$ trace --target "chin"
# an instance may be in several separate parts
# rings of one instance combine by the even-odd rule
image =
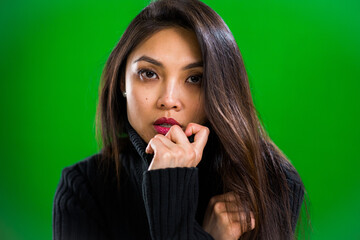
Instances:
[[[146,135],[139,134],[142,139],[148,144],[151,139],[157,134],[155,133],[147,133],[149,134],[144,134]]]

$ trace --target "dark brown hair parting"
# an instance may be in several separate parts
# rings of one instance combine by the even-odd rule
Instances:
[[[219,15],[205,4],[197,0],[159,0],[152,3],[145,8],[133,19],[109,57],[103,72],[100,93],[97,118],[98,133],[101,133],[103,157],[114,164],[119,179],[120,169],[120,154],[123,150],[124,145],[122,135],[126,134],[125,125],[127,120],[126,107],[126,102],[122,95],[120,86],[124,81],[126,60],[128,56],[136,46],[156,32],[168,27],[181,27],[195,31],[202,53],[204,68],[202,88],[206,104],[205,109],[215,145],[222,154],[222,158],[215,164],[223,183],[224,192],[231,191],[235,192],[241,201],[239,211],[246,212],[247,217],[242,225],[245,230],[250,219],[250,212],[254,213],[256,225],[255,229],[242,235],[240,239],[293,239],[291,208],[289,201],[287,181],[284,171],[284,167],[294,174],[297,174],[291,164],[266,134],[258,118],[251,95],[247,76],[241,55],[232,33]]]

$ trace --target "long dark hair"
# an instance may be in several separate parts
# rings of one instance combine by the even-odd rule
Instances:
[[[210,126],[219,150],[222,154],[221,160],[214,163],[222,179],[224,191],[234,191],[241,201],[239,210],[248,214],[242,225],[245,230],[250,217],[250,211],[254,213],[256,225],[255,229],[242,235],[241,239],[293,239],[291,212],[289,201],[289,192],[284,168],[296,174],[295,170],[286,158],[266,134],[255,110],[243,61],[239,49],[231,32],[220,16],[208,6],[198,0],[159,0],[150,4],[135,17],[126,30],[107,61],[102,77],[101,89],[98,110],[98,128],[102,138],[102,153],[105,159],[111,159],[115,164],[119,176],[120,164],[119,156],[123,149],[121,136],[126,133],[125,124],[127,120],[126,111],[126,101],[122,96],[120,85],[124,82],[126,61],[128,56],[136,46],[156,32],[169,27],[181,27],[195,31],[202,53],[204,68],[202,88],[206,104],[205,109]]]

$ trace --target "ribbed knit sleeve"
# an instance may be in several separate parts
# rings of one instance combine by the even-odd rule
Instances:
[[[58,240],[70,240],[75,239],[79,240],[86,239],[108,239],[103,230],[101,224],[101,216],[95,215],[100,212],[94,198],[91,194],[91,189],[89,189],[89,184],[77,165],[73,167],[65,168],[62,173],[61,179],[56,192],[54,201],[53,212],[53,239]]]
[[[198,187],[198,168],[168,168],[164,169],[153,170],[144,172],[143,182],[142,186],[143,190],[143,196],[150,229],[151,236],[153,240],[172,239],[172,240],[181,239],[213,239],[209,234],[202,229],[195,219],[195,215],[197,207],[199,190]]]

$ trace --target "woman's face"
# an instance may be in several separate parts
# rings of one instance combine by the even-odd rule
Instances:
[[[205,123],[206,119],[204,108],[204,97],[201,93],[201,85],[203,70],[201,51],[194,32],[181,28],[169,28],[160,31],[154,34],[135,48],[128,57],[126,65],[125,84],[122,88],[126,93],[128,119],[131,125],[146,143],[158,133],[165,135],[172,125],[179,124],[184,131],[188,123],[196,123],[201,124]]]

